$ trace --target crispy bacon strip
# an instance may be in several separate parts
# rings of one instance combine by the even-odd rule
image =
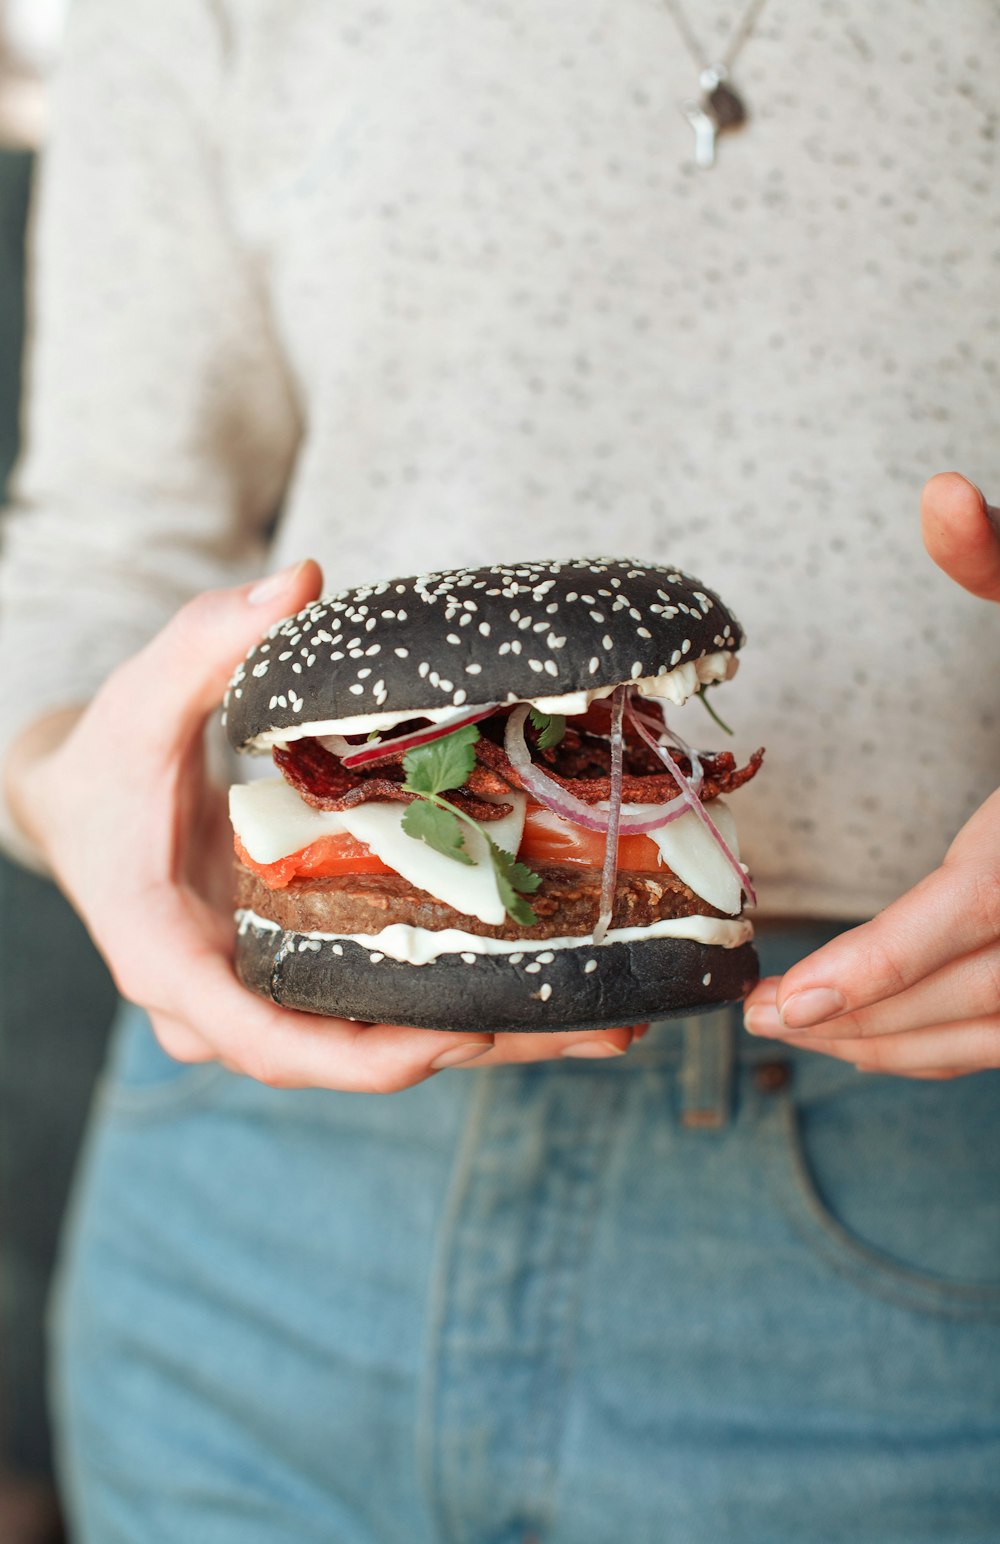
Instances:
[[[373,800],[409,803],[419,796],[404,790],[401,757],[395,766],[387,765],[387,758],[379,759],[377,776],[358,770],[346,771],[337,758],[314,738],[301,738],[284,747],[274,747],[273,759],[287,781],[309,805],[315,808],[334,811],[345,810]],[[448,791],[447,800],[479,822],[491,822],[511,813],[512,805],[490,802],[476,795],[510,792],[510,785],[488,769],[476,767],[464,788]]]
[[[700,795],[702,802],[732,792],[755,776],[763,760],[763,748],[756,750],[743,768],[738,768],[731,752],[701,753],[704,782]],[[662,771],[642,775],[630,773],[623,776],[623,803],[666,803],[680,791],[672,775]],[[567,777],[556,771],[546,757],[545,771],[552,779],[585,803],[594,804],[610,798],[610,775]],[[523,786],[503,747],[482,735],[475,748],[477,757],[515,788]],[[677,759],[682,772],[690,773],[690,764],[686,757],[678,754]]]

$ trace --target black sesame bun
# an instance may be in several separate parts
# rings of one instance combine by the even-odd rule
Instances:
[[[745,639],[739,622],[712,590],[676,569],[626,560],[586,559],[454,570],[367,585],[322,598],[275,627],[249,654],[232,679],[224,713],[230,742],[239,751],[281,731],[372,714],[425,711],[556,696],[656,676],[708,654],[737,651]]]
[[[415,965],[398,961],[351,939],[332,940],[273,928],[244,913],[239,918],[237,973],[246,986],[284,1006],[342,1017],[451,1031],[500,1032],[592,1030],[698,1012],[743,999],[760,978],[757,956],[749,942],[732,948],[673,938],[527,950],[509,955],[458,953],[440,955],[432,964]]]

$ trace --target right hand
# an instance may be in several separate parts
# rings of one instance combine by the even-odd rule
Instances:
[[[163,1049],[180,1062],[213,1061],[275,1087],[309,1086],[369,1092],[393,1092],[421,1082],[443,1066],[542,1060],[565,1054],[615,1055],[629,1047],[634,1028],[555,1034],[464,1034],[355,1022],[283,1009],[245,990],[232,966],[234,929],[229,893],[233,849],[224,792],[205,777],[202,746],[205,721],[216,710],[233,668],[270,625],[319,596],[322,574],[309,560],[261,585],[204,593],[183,608],[143,650],[115,671],[88,706],[42,719],[18,739],[7,762],[7,793],[13,813],[88,926],[123,996],[147,1009]]]

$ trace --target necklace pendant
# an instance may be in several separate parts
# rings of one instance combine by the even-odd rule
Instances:
[[[715,165],[717,140],[719,135],[739,128],[746,122],[747,114],[743,101],[727,82],[724,69],[720,67],[709,67],[702,71],[699,82],[703,94],[698,102],[686,104],[683,111],[695,134],[694,161],[699,169],[708,169]]]

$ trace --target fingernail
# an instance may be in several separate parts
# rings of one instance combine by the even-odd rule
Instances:
[[[295,576],[304,565],[305,559],[259,581],[248,593],[247,600],[250,605],[258,605],[274,599],[288,587]]]
[[[755,1005],[747,1010],[744,1017],[744,1026],[749,1033],[755,1035],[776,1035],[781,1033],[783,1026],[776,1007],[772,1005]]]
[[[492,1047],[492,1042],[485,1044],[481,1042],[468,1042],[441,1053],[430,1065],[432,1070],[440,1070],[470,1062],[486,1054]]]
[[[840,992],[829,988],[817,988],[794,993],[786,1001],[780,1010],[780,1021],[786,1029],[807,1028],[834,1018],[846,1009],[846,1001]]]
[[[984,501],[984,505],[987,518],[992,525],[997,535],[1000,536],[1000,508],[990,505]]]
[[[624,1049],[612,1042],[600,1041],[582,1041],[565,1048],[561,1053],[563,1057],[591,1059],[607,1058],[626,1054]]]

